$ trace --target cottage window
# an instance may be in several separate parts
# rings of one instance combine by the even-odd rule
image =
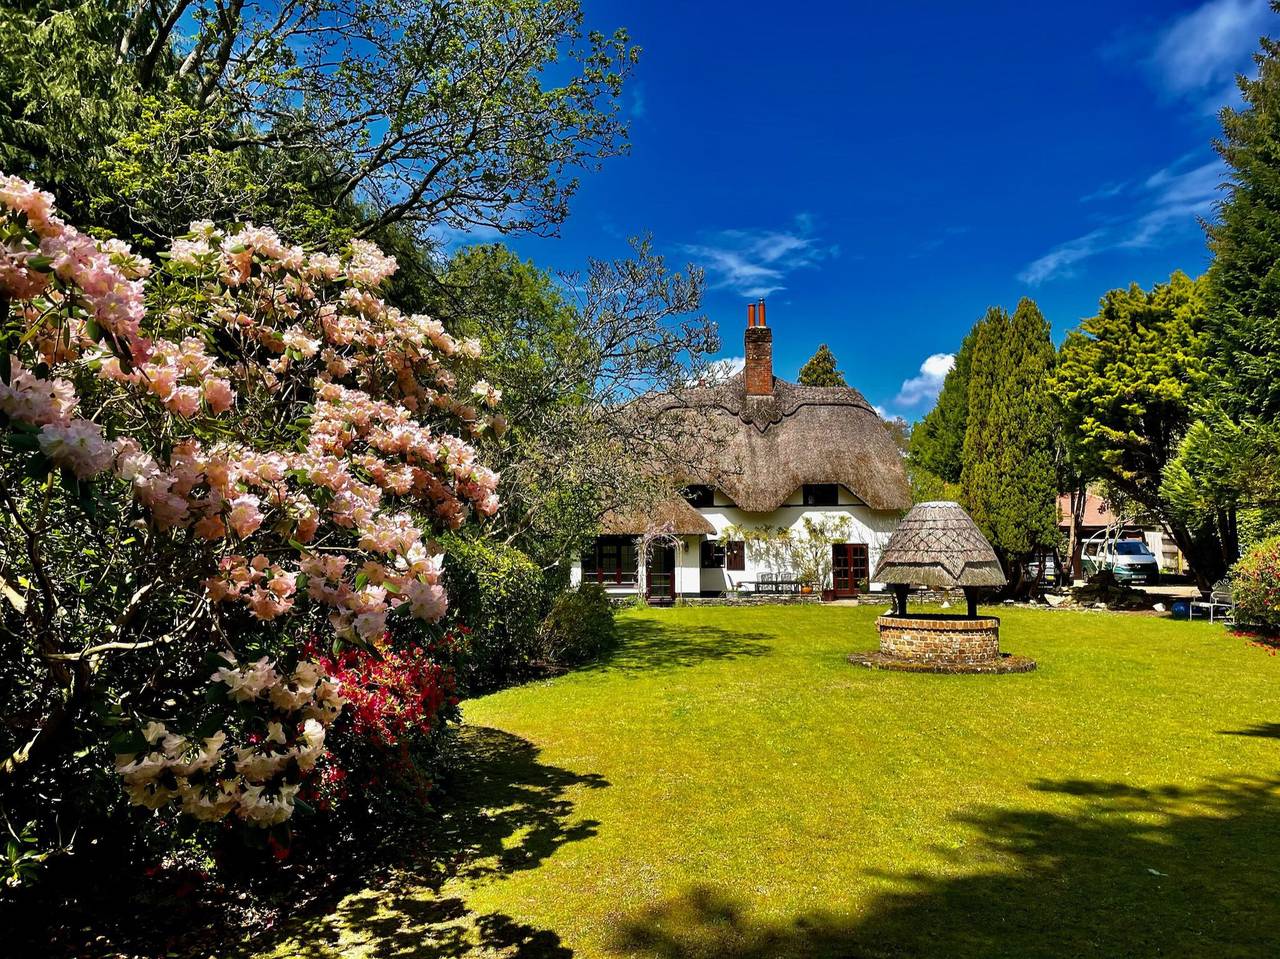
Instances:
[[[695,508],[708,508],[714,506],[714,488],[709,485],[691,485],[685,489],[684,494],[686,501]]]
[[[725,545],[714,541],[708,540],[701,543],[701,549],[700,564],[702,569],[720,569],[725,567],[726,555]]]
[[[730,541],[725,546],[725,568],[730,571],[745,571],[745,543],[742,541]]]
[[[636,582],[636,551],[634,537],[622,536],[600,536],[592,546],[585,548],[582,557],[583,582],[596,582],[602,585],[634,586]]]
[[[805,506],[833,506],[838,504],[838,484],[804,484],[802,488],[802,501]]]

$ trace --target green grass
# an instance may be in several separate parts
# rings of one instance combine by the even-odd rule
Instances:
[[[847,665],[846,653],[875,646],[874,607],[683,608],[626,613],[624,646],[606,665],[467,702],[464,764],[444,805],[440,835],[398,882],[346,898],[327,916],[301,921],[271,947],[275,956],[848,956],[1265,956],[1280,952],[1280,660],[1215,626],[1117,614],[1003,610],[1002,646],[1040,661],[1036,673],[992,677],[878,673]]]

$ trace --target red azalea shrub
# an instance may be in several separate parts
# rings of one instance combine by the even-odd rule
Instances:
[[[324,780],[318,786],[316,799],[326,804],[346,798],[352,786],[367,791],[389,780],[422,796],[431,788],[429,770],[448,722],[458,717],[457,681],[453,662],[456,640],[448,633],[433,642],[398,649],[380,645],[368,650],[349,646],[336,654],[318,655],[316,660],[346,693],[348,705],[341,735],[358,743],[362,748],[344,751],[339,744]]]
[[[1245,553],[1232,569],[1232,590],[1236,611],[1236,621],[1241,624],[1255,627],[1267,633],[1280,633],[1280,535],[1261,541]]]

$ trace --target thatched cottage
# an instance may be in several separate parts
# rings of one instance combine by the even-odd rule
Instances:
[[[749,307],[743,372],[723,381],[683,392],[675,406],[710,423],[716,436],[714,462],[697,452],[688,456],[684,496],[639,515],[608,514],[604,519],[602,534],[573,567],[573,580],[597,581],[614,594],[641,593],[658,602],[682,596],[715,596],[731,590],[782,589],[800,573],[779,567],[778,555],[739,531],[764,529],[787,530],[793,538],[803,535],[807,520],[845,528],[844,542],[830,543],[829,573],[814,587],[849,596],[868,580],[886,540],[912,501],[902,457],[875,410],[855,388],[800,386],[772,375],[772,329],[765,324],[764,302]],[[655,529],[668,535],[653,539]]]

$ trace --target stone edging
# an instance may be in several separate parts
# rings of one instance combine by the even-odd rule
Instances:
[[[1031,672],[1037,668],[1036,661],[1026,657],[1003,653],[995,660],[981,663],[951,663],[932,660],[910,660],[875,652],[850,654],[848,660],[851,664],[873,669],[939,674],[1006,674]]]

